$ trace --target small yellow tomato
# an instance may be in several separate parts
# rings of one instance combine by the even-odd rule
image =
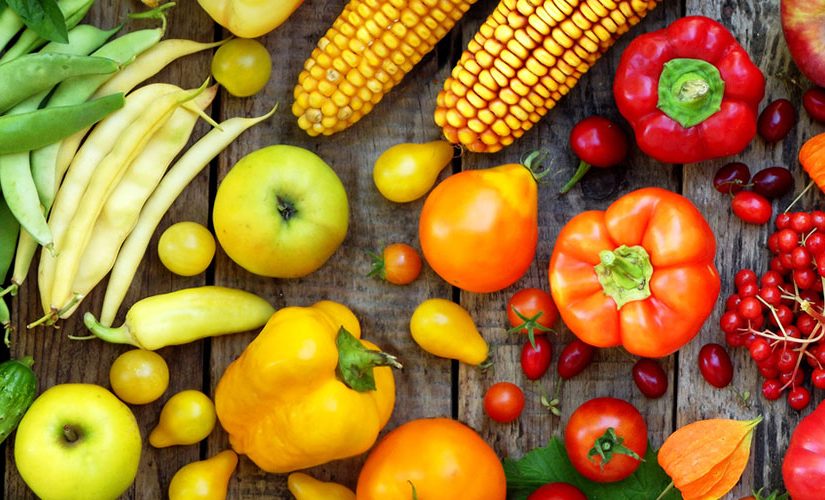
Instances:
[[[401,203],[413,201],[425,195],[435,183],[439,174],[451,161],[454,155],[453,145],[447,141],[439,140],[425,143],[404,143],[393,146],[382,153],[376,161],[373,171],[373,180],[380,193],[388,200]]]
[[[109,379],[113,392],[123,401],[127,403],[137,405],[150,403],[158,399],[167,389],[169,382],[169,370],[166,362],[160,355],[152,351],[140,349],[134,349],[125,352],[116,358],[109,370]]]
[[[287,482],[288,488],[296,500],[355,500],[355,493],[347,487],[337,483],[320,481],[307,474],[299,472],[294,472],[288,475]]]
[[[272,62],[267,48],[257,40],[240,38],[235,38],[222,45],[214,54],[211,65],[211,71],[216,80],[232,95],[238,97],[247,97],[255,94],[262,90],[270,79]]]
[[[238,458],[235,452],[231,450],[226,450],[207,459],[190,463],[184,466],[176,472],[169,484],[169,500],[217,500],[226,498],[229,481],[238,463]]]
[[[179,222],[166,229],[162,234],[158,243],[158,254],[162,263],[173,273],[183,276],[194,276],[205,271],[213,259],[216,248],[216,243],[214,237],[207,228],[197,222]]]
[[[489,353],[489,346],[481,335],[468,311],[458,304],[446,299],[434,298],[423,301],[414,311],[410,321],[410,331],[415,342],[426,351],[437,356],[453,359],[472,365],[480,365],[487,360]]]
[[[195,390],[184,390],[172,396],[162,408],[158,425],[150,432],[149,441],[152,446],[159,448],[177,445],[186,445],[198,443],[210,434],[216,423],[215,407],[211,399],[202,392]]]

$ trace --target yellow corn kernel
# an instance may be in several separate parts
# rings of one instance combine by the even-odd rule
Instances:
[[[480,133],[484,131],[487,127],[479,118],[473,118],[468,120],[467,124],[467,128],[476,133]]]

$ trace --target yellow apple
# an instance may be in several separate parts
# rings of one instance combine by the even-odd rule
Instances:
[[[303,148],[286,145],[274,145],[257,150],[240,159],[221,182],[216,195],[213,213],[215,232],[221,246],[230,258],[247,270],[258,275],[279,278],[295,278],[304,276],[321,267],[333,254],[343,241],[347,233],[349,211],[347,197],[343,184],[331,167],[315,154]]]
[[[15,463],[22,478],[37,496],[45,500],[98,500],[118,498],[133,482],[139,465],[142,443],[139,429],[132,411],[113,394],[101,386],[90,384],[61,384],[48,389],[37,398],[22,419],[17,430],[14,446]]]

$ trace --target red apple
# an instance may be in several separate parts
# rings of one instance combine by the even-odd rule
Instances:
[[[825,86],[825,0],[781,0],[781,20],[784,36],[793,59],[803,74],[815,84],[821,86]]]

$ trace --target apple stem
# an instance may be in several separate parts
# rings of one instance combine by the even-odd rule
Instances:
[[[293,203],[278,196],[277,199],[277,209],[282,218],[287,221],[295,215],[297,211]]]
[[[63,428],[63,433],[66,440],[70,443],[74,443],[79,439],[79,435],[73,427],[67,424]]]

